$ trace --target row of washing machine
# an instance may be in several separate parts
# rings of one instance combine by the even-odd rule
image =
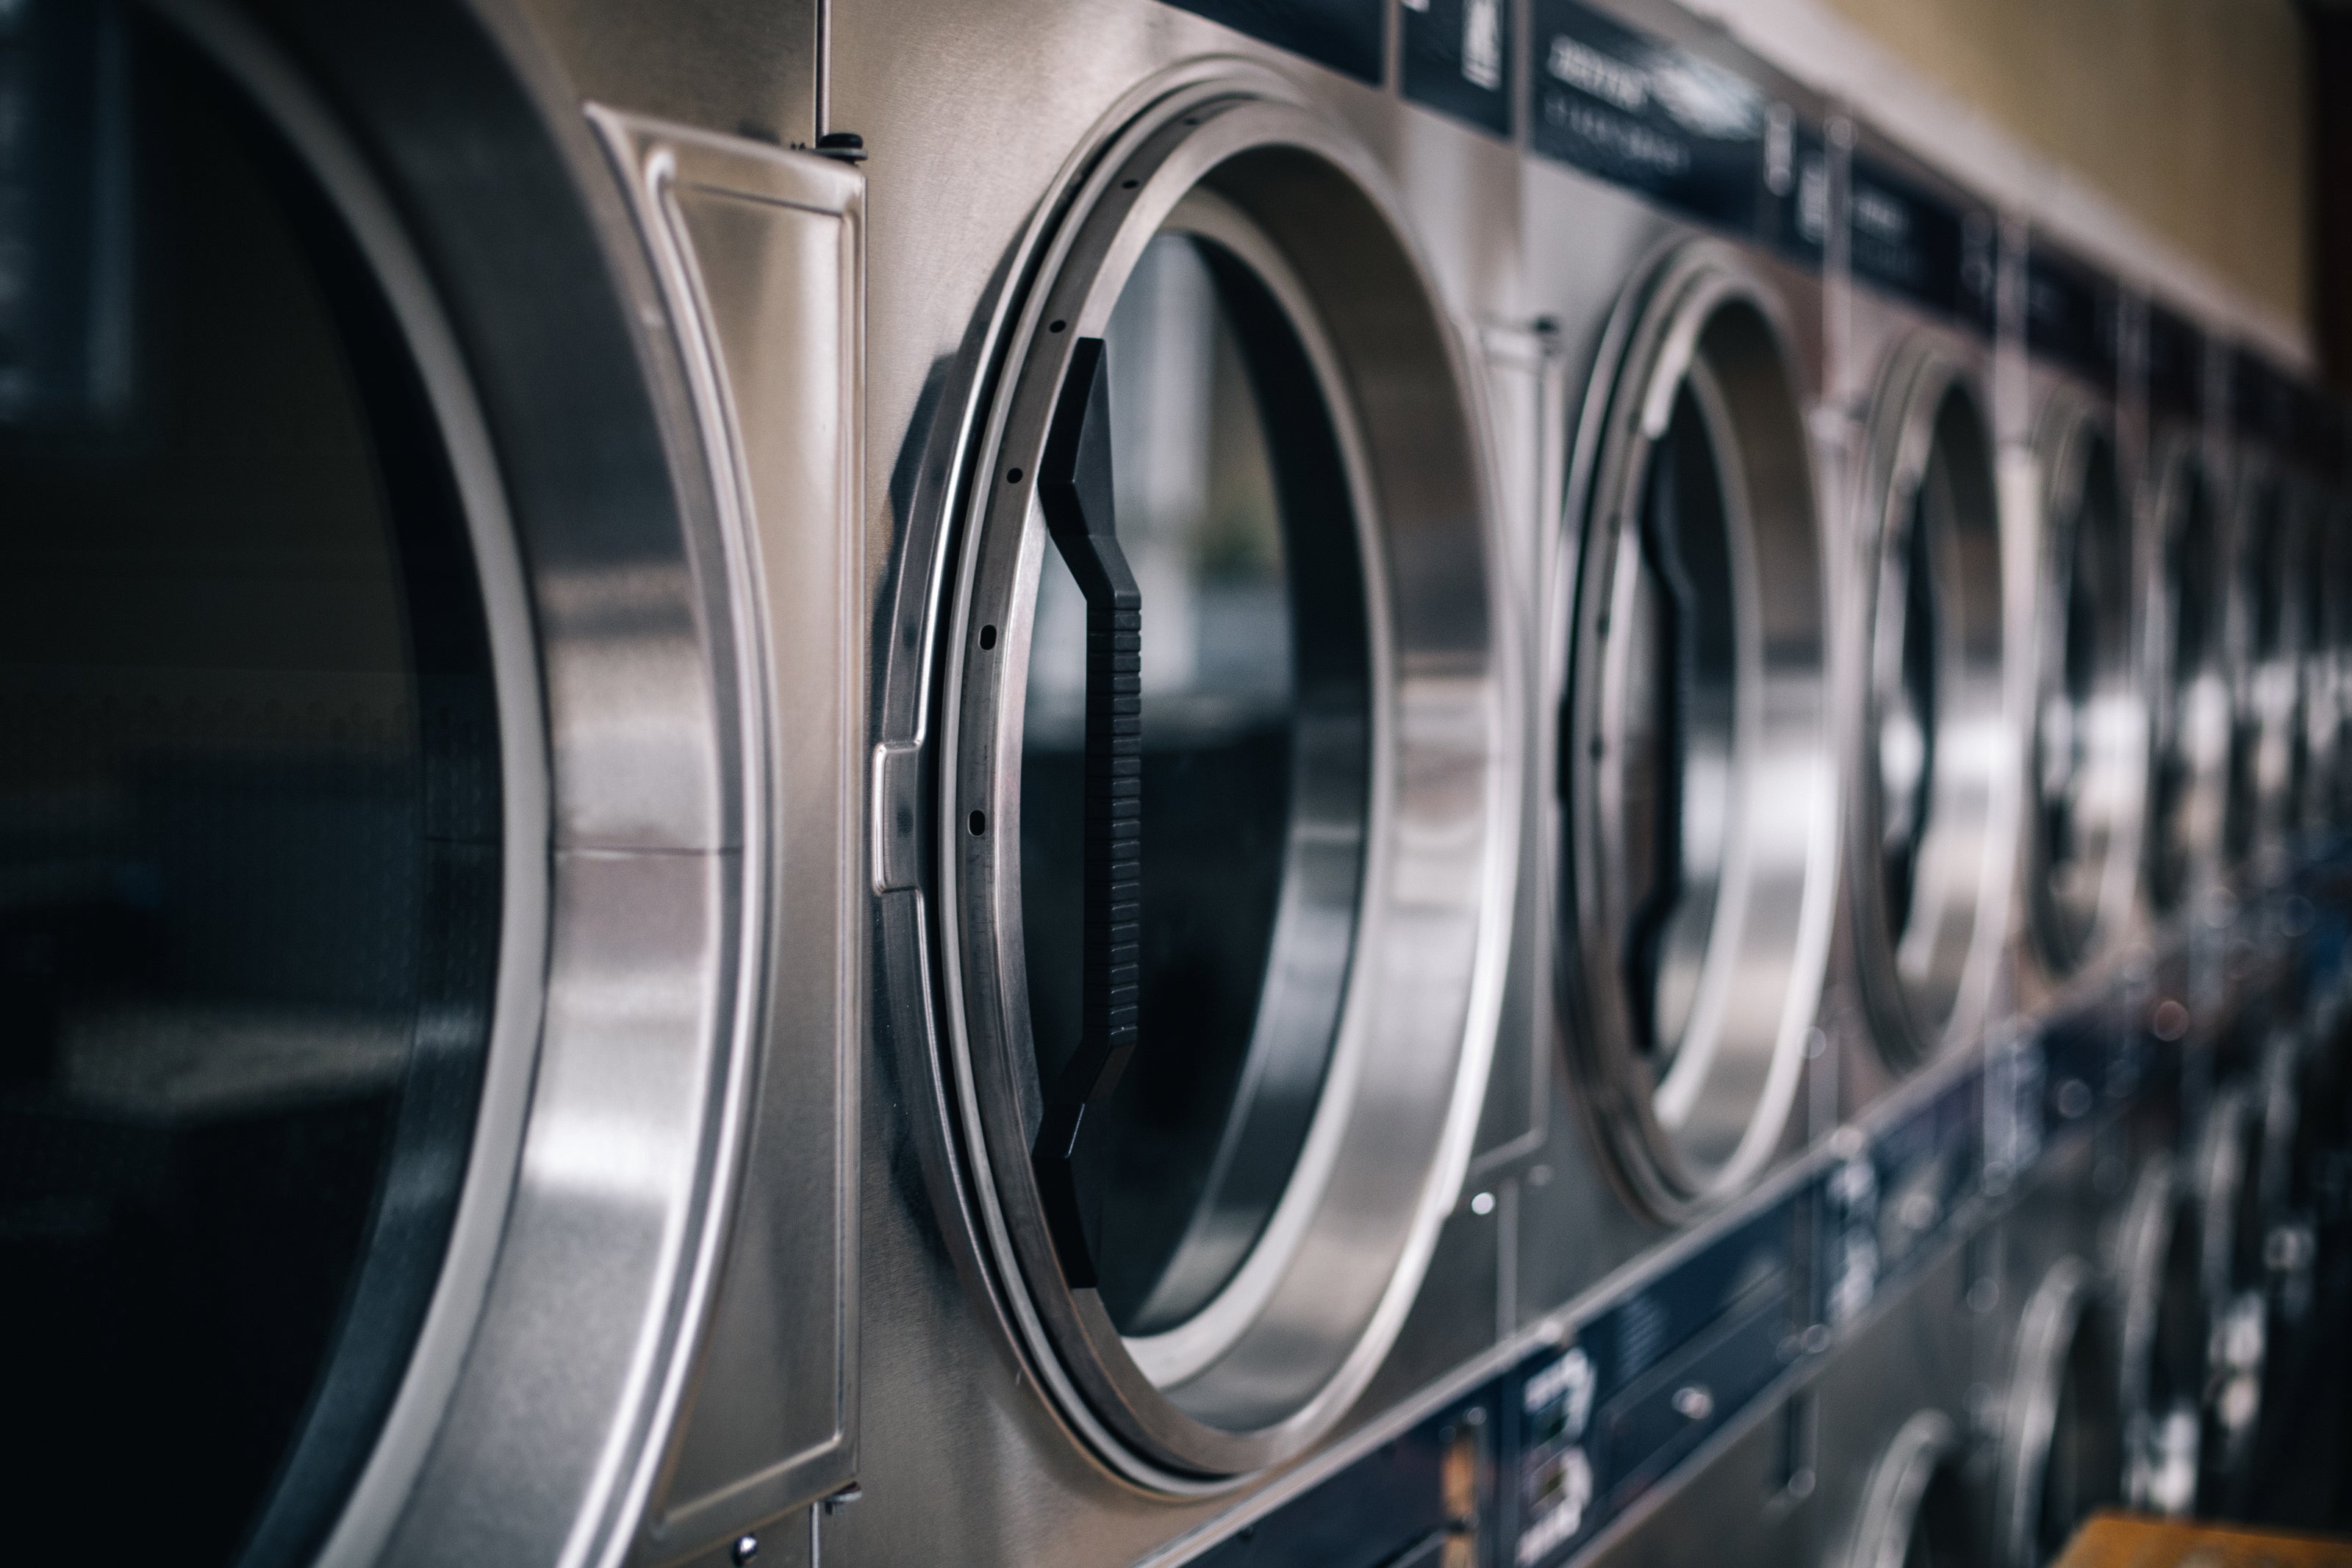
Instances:
[[[30,1],[1,11],[0,622],[0,1197],[20,1529],[39,1557],[131,1528],[188,1563],[1114,1563],[2041,1562],[2095,1501],[2246,1512],[2319,1425],[2346,1200],[2340,826],[2352,813],[2352,571],[2343,411],[2171,301],[2119,282],[1677,9],[1629,0],[803,0],[638,9],[592,0],[429,0],[321,8],[272,0]]]

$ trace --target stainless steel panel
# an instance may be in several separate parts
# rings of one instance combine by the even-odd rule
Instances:
[[[1814,1562],[1878,1568],[1878,1560],[1853,1555],[1881,1521],[1869,1517],[1883,1460],[1902,1432],[1925,1411],[1948,1423],[1952,1441],[1962,1445],[1972,1437],[1969,1399],[1973,1352],[1972,1334],[1990,1303],[1972,1292],[1971,1261],[1966,1249],[1952,1249],[1922,1269],[1897,1292],[1874,1303],[1864,1320],[1844,1331],[1840,1346],[1809,1386],[1818,1410],[1813,1507],[1820,1527]]]
[[[764,913],[736,847],[763,864],[745,823],[774,799],[757,775],[772,762],[789,772],[797,754],[765,752],[755,726],[764,704],[787,740],[800,715],[872,748],[873,797],[856,807],[840,864],[877,890],[866,935],[876,956],[862,975],[852,955],[857,933],[811,947],[803,969],[777,973],[820,988],[827,974],[856,977],[828,1025],[824,1004],[789,1007],[804,1030],[783,1042],[822,1077],[827,1030],[838,1039],[865,1002],[874,1011],[862,1064],[873,1088],[803,1187],[743,1176],[824,1235],[824,1183],[856,1145],[865,1352],[857,1476],[866,1498],[836,1512],[812,1511],[761,1526],[761,1561],[1120,1563],[1173,1542],[1206,1541],[1284,1475],[1245,1480],[1208,1497],[1150,1496],[1116,1475],[1043,1386],[1034,1343],[1009,1321],[1015,1285],[984,1237],[972,1144],[954,1113],[933,1005],[940,846],[916,825],[940,816],[940,717],[932,670],[999,340],[1031,278],[1032,236],[1059,221],[1053,204],[1088,176],[1095,138],[1179,78],[1265,71],[1338,130],[1391,194],[1446,328],[1486,359],[1477,460],[1500,506],[1497,558],[1511,563],[1509,615],[1526,618],[1513,658],[1541,673],[1496,710],[1504,734],[1528,742],[1519,775],[1542,820],[1557,785],[1546,776],[1564,653],[1558,581],[1574,579],[1574,538],[1557,533],[1563,495],[1576,486],[1575,407],[1628,278],[1694,232],[1618,190],[1150,0],[891,0],[839,8],[827,71],[811,4],[751,7],[706,0],[688,13],[624,17],[601,0],[534,0],[527,19],[495,12],[499,44],[567,118],[583,94],[731,137],[846,129],[863,133],[869,178],[872,332],[865,349],[865,454],[854,533],[845,528],[853,653],[842,670],[871,658],[873,732],[845,686],[838,713],[815,688],[783,701],[775,643],[743,623],[745,606],[813,591],[770,556],[748,580],[714,521],[735,465],[789,457],[783,446],[714,465],[704,444],[717,375],[699,387],[677,339],[701,310],[743,324],[714,334],[719,358],[751,383],[793,363],[755,323],[800,320],[754,282],[787,276],[807,259],[726,198],[673,228],[730,279],[691,310],[659,279],[622,211],[620,186],[583,182],[607,247],[597,286],[626,299],[643,334],[628,348],[664,436],[658,506],[642,473],[580,460],[585,443],[520,446],[519,507],[549,641],[562,842],[717,852],[694,874],[708,880],[706,933],[724,932],[729,896]],[[1485,1159],[1436,1232],[1425,1281],[1361,1399],[1301,1456],[1297,1474],[1378,1432],[1398,1403],[1427,1390],[1519,1325],[1613,1278],[1666,1239],[1611,1185],[1543,975],[1556,832],[1519,858],[1519,930],[1507,980],[1498,963],[1496,1067],[1476,1136]],[[472,1388],[460,1428],[488,1457],[467,1490],[437,1469],[433,1499],[457,1500],[444,1518],[520,1553],[562,1516],[573,1561],[611,1553],[637,1520],[628,1499],[653,1494],[626,1450],[662,1423],[615,1395],[607,1469],[566,1469],[568,1451],[545,1455],[546,1474],[568,1477],[590,1512],[527,1515],[523,1465],[494,1461],[537,1412],[533,1381],[593,1316],[552,1290],[531,1298],[536,1336],[506,1307],[488,1345],[515,1363],[510,1402]],[[1645,1562],[1720,1559],[1726,1520],[1773,1561],[1813,1561],[1836,1527],[1790,1485],[1810,1408],[1840,1432],[1885,1429],[1820,1379],[1799,1398],[1736,1430],[1602,1551]],[[1866,1333],[1982,1336],[1978,1379],[2007,1364],[2010,1324],[2053,1256],[2091,1246],[2099,1216],[2116,1199],[2095,1189],[2088,1156],[2062,1157],[2063,1182],[2023,1196],[2000,1228],[2001,1244],[1953,1263],[1972,1306],[1963,1321],[1932,1275],[1906,1292]],[[1758,254],[1743,263],[1780,304],[1821,486],[1834,520],[1851,480],[1839,460],[1857,451],[1849,412],[1824,390],[1862,359],[1818,277]],[[1806,1061],[1796,1115],[1767,1157],[1780,1161],[1891,1082],[1859,1023],[1835,1051]],[[755,1349],[694,1394],[713,1415],[730,1399],[744,1447],[783,1455],[801,1438],[745,1431],[833,1327],[764,1363]],[[683,1257],[682,1185],[563,1255],[572,1280],[617,1259]],[[838,829],[843,775],[776,786],[810,791],[814,823],[784,822],[778,942],[823,932],[816,911],[847,894],[830,884],[796,898],[792,834]],[[775,1271],[800,1253],[770,1237],[763,1277],[739,1269],[719,1290],[718,1343],[753,1346],[760,1277],[824,1298],[823,1267],[797,1281]],[[768,937],[711,936],[714,953],[695,960],[721,992],[772,961]],[[645,1354],[675,1366],[693,1312],[685,1291],[647,1302]],[[814,519],[743,511],[796,569]],[[549,1112],[572,1104],[571,1023],[548,1037]],[[844,1449],[750,1501],[741,1518],[820,1486]],[[1721,40],[1664,5],[1637,8],[1645,20],[1729,58]],[[784,1120],[761,1120],[742,1157],[792,1159]],[[659,1088],[649,1113],[716,1082],[709,1058]],[[2025,429],[2009,378],[1996,390],[1996,429],[2014,448]],[[726,1486],[729,1463],[680,1460],[685,1490]],[[796,1117],[823,1101],[758,1089],[762,1117]],[[527,1202],[512,1233],[516,1249],[539,1246],[548,1219]],[[719,1121],[678,1134],[669,1155],[717,1147]],[[1827,587],[1832,621],[1852,586],[1843,570]],[[575,122],[568,181],[589,161]],[[558,949],[555,972],[569,984],[576,963]],[[468,342],[499,343],[469,317]],[[820,120],[820,77],[829,82],[831,113]],[[1986,1016],[2000,1021],[2006,999],[1990,997]]]
[[[765,663],[745,722],[772,755],[770,788],[746,846],[771,867],[757,1072],[735,1176],[713,1198],[734,1208],[703,1350],[640,1551],[666,1558],[732,1535],[846,1482],[856,1459],[857,1093],[863,1034],[864,666],[855,577],[861,438],[862,179],[832,162],[592,108],[644,226],[676,320],[686,326],[691,374],[737,558],[731,567]]]
[[[630,1530],[649,1479],[630,1463],[634,1451],[661,1430],[662,1348],[677,1334],[678,1286],[695,1233],[709,1225],[707,1122],[725,1083],[709,1041],[725,1028],[730,956],[717,936],[738,918],[737,865],[731,857],[562,851],[557,858],[546,1020],[513,1201],[469,1358],[480,1375],[460,1380],[385,1553],[390,1561],[440,1562],[487,1551],[532,1556],[568,1545],[567,1559],[605,1556]]]

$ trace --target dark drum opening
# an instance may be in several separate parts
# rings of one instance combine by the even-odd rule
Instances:
[[[2217,653],[2220,592],[2211,572],[2215,541],[2214,521],[2203,469],[2194,459],[2183,458],[2176,474],[2177,489],[2164,532],[2163,591],[2168,617],[2168,678],[2150,784],[2153,824],[2150,877],[2151,900],[2161,913],[2174,910],[2187,892],[2199,846],[2194,841],[2200,751],[2208,738],[2199,732],[2199,688],[2210,674]]]
[[[2046,653],[2033,735],[2036,820],[2035,915],[2046,954],[2060,970],[2073,969],[2087,955],[2098,922],[2113,807],[2089,800],[2091,791],[2114,785],[2099,775],[2097,748],[2110,718],[2101,711],[2130,660],[2130,576],[2129,545],[2114,445],[2103,433],[2088,438],[2072,508],[2051,522],[2060,532],[2058,625]]]
[[[1622,727],[1612,742],[1622,748],[1625,861],[1640,880],[1632,890],[1623,961],[1635,1038],[1663,1080],[1683,1043],[1703,976],[1721,882],[1725,834],[1730,819],[1738,627],[1733,581],[1730,529],[1717,446],[1698,399],[1687,385],[1678,391],[1666,431],[1652,449],[1642,503],[1638,571],[1626,613],[1629,643]]]
[[[1250,266],[1221,243],[1171,227],[1150,242],[1119,298],[1106,334],[1117,532],[1141,593],[1142,755],[1140,1041],[1112,1097],[1085,1112],[1076,1160],[1079,1200],[1105,1306],[1122,1333],[1162,1333],[1197,1313],[1238,1270],[1291,1179],[1338,1036],[1363,872],[1370,741],[1370,671],[1365,584],[1349,478],[1321,381],[1283,303]],[[1078,588],[1050,543],[1043,562],[1027,674],[1021,793],[1022,919],[1040,1086],[1050,1085],[1079,1040],[1085,615]]]
[[[2093,1301],[2084,1305],[2068,1343],[2060,1373],[2049,1448],[2042,1464],[2033,1530],[2034,1562],[2054,1562],[2091,1512],[2118,1501],[2123,1466],[2116,1395],[2115,1352],[2102,1308]]]
[[[229,81],[176,37],[109,6],[33,4],[0,32],[0,120],[18,115],[37,196],[0,218],[30,257],[31,321],[79,312],[86,351],[0,335],[0,1276],[8,1353],[0,1404],[26,1442],[12,1464],[16,1548],[31,1562],[88,1552],[93,1528],[192,1563],[307,1562],[330,1529],[393,1401],[435,1283],[467,1165],[487,1043],[500,916],[500,775],[483,607],[436,417],[369,269],[297,154]]]
[[[1956,1452],[1938,1457],[1912,1518],[1900,1568],[1983,1568],[1986,1561],[1975,1504],[1962,1459]]]

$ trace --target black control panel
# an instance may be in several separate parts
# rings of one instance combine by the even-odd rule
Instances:
[[[1513,133],[1514,34],[1508,0],[1402,0],[1401,90],[1405,98],[1506,138]]]
[[[2105,388],[2116,387],[2119,371],[2121,324],[2121,292],[2115,281],[2069,256],[2037,242],[2029,250],[2025,276],[2024,318],[2029,352],[2064,365]]]
[[[1169,4],[1223,24],[1253,37],[1365,82],[1378,84],[1383,79],[1386,6],[1383,0],[1166,0]]]
[[[1531,144],[1536,152],[1646,195],[1705,223],[1750,235],[1757,231],[1762,213],[1769,102],[1758,86],[1715,62],[1654,37],[1573,0],[1535,0]]]
[[[1810,267],[1820,267],[1825,260],[1831,221],[1831,181],[1828,144],[1820,127],[1802,120],[1783,106],[1777,106],[1768,122],[1765,170],[1767,241],[1783,255]]]
[[[1856,279],[1881,288],[1988,335],[1996,327],[1995,226],[1989,210],[1955,200],[1903,173],[1885,162],[1858,152],[1851,162],[1848,183],[1847,219],[1850,267]]]

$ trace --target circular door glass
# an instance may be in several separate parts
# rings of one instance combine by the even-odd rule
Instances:
[[[1939,1411],[1921,1411],[1906,1423],[1871,1473],[1850,1548],[1843,1558],[1843,1568],[1974,1568],[1982,1561],[1981,1529],[1966,1463],[1950,1420]]]
[[[1346,1412],[1391,1343],[1465,1169],[1492,1046],[1512,806],[1484,460],[1450,324],[1354,141],[1255,79],[1194,83],[1106,134],[1114,151],[1079,177],[1018,300],[948,616],[942,834],[953,1108],[976,1160],[971,1189],[1042,1384],[1097,1453],[1145,1487],[1194,1492],[1293,1455]]]
[[[2058,444],[2049,498],[2040,662],[2032,744],[2032,926],[2044,961],[2055,974],[2070,973],[2092,954],[2107,914],[2126,892],[2131,862],[2126,841],[2144,728],[2132,680],[2134,660],[2130,535],[2115,450],[2105,431],[2085,419]]]
[[[1975,396],[1940,360],[1928,358],[1894,395],[1880,439],[1885,482],[1869,630],[1867,708],[1856,803],[1856,904],[1866,948],[1861,956],[1864,983],[1883,1047],[1898,1063],[1919,1061],[1973,1017],[1974,991],[1989,981],[1978,962],[1997,937],[1990,915],[1994,807],[2005,753],[2000,716],[2003,656],[2000,529],[1989,432]]]
[[[1086,1109],[1074,1160],[1078,1210],[1104,1305],[1123,1334],[1150,1336],[1189,1320],[1233,1277],[1290,1180],[1333,1051],[1353,940],[1368,800],[1369,655],[1352,508],[1330,419],[1295,329],[1250,267],[1215,239],[1172,225],[1150,240],[1118,298],[1102,340],[1116,538],[1139,596],[1140,878],[1135,928],[1137,1049],[1107,1097]],[[1023,923],[1040,1089],[1048,1101],[1082,1051],[1087,974],[1087,604],[1066,559],[1049,549],[1041,570],[1029,656],[1021,783]]]
[[[2056,1558],[2087,1516],[2120,1498],[2124,1467],[2118,1379],[2120,1363],[2106,1299],[2085,1264],[2071,1257],[2053,1267],[2021,1314],[2009,1410],[2003,1416],[2008,1436],[2000,1510],[2001,1559],[2016,1568],[2035,1568]]]
[[[1601,1127],[1630,1183],[1658,1213],[1677,1217],[1736,1191],[1770,1155],[1788,1106],[1825,953],[1838,792],[1826,741],[1819,546],[1803,432],[1785,351],[1769,304],[1730,261],[1703,246],[1669,261],[1642,300],[1625,361],[1596,392],[1609,409],[1574,598],[1562,782],[1569,816],[1563,883],[1574,900],[1563,980],[1578,1026],[1568,1032]]]
[[[1612,782],[1616,786],[1631,913],[1623,947],[1623,977],[1635,1041],[1662,1082],[1669,1077],[1690,1038],[1721,894],[1733,792],[1734,720],[1742,612],[1733,577],[1749,564],[1738,559],[1722,487],[1723,459],[1696,391],[1678,390],[1665,432],[1653,451],[1636,531],[1619,559],[1615,612],[1620,701]]]
[[[101,7],[34,6],[22,45],[39,69],[5,83],[14,131],[60,179],[18,230],[31,323],[76,329],[0,338],[0,1268],[11,1353],[2,1402],[31,1442],[12,1463],[28,1521],[104,1521],[189,1563],[307,1562],[368,1452],[423,1318],[464,1176],[487,1038],[499,914],[499,778],[483,614],[434,420],[372,277],[290,147],[186,46]]]
[[[2223,595],[2212,571],[2218,541],[2209,486],[2201,462],[2186,453],[2172,461],[2160,501],[2163,522],[2160,592],[2164,678],[2153,739],[2155,750],[2150,782],[2149,892],[2158,913],[2175,911],[2189,891],[2200,862],[2218,849],[2221,831],[2223,780],[2231,747],[2231,706],[2221,666]]]

